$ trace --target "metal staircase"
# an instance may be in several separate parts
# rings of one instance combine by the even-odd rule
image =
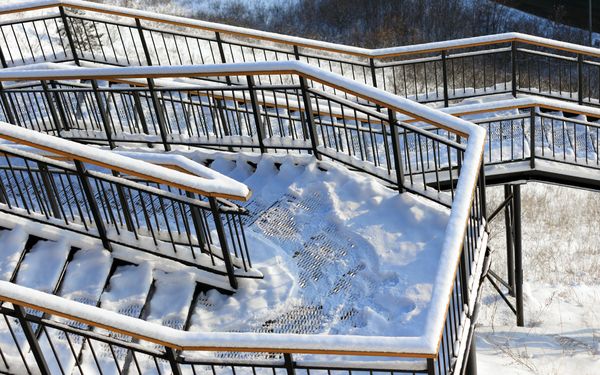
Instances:
[[[519,326],[524,323],[522,292],[522,252],[520,226],[520,183],[538,181],[596,190],[600,187],[599,155],[600,53],[597,49],[516,33],[374,50],[339,45],[74,0],[1,7],[0,63],[9,70],[0,71],[0,120],[67,139],[114,148],[145,146],[157,151],[179,150],[184,147],[267,154],[310,154],[319,159],[336,161],[400,191],[417,194],[457,212],[465,232],[451,240],[457,262],[443,321],[437,321],[431,332],[441,333],[434,347],[411,352],[376,350],[378,343],[370,342],[355,351],[328,341],[320,347],[310,340],[304,345],[271,341],[275,336],[265,334],[263,344],[239,335],[237,344],[204,336],[207,344],[156,336],[128,331],[131,321],[111,327],[108,339],[95,335],[103,329],[96,321],[93,340],[103,341],[103,353],[122,358],[128,367],[143,373],[148,366],[178,373],[220,368],[254,371],[261,366],[288,373],[335,369],[438,374],[466,372],[481,278],[488,278],[514,310]],[[132,315],[180,329],[192,327],[194,319],[183,306],[203,306],[204,285],[186,290],[183,304],[169,299],[168,276],[148,278],[147,294],[174,309],[165,320],[148,302],[131,309]],[[284,212],[291,206],[313,209],[312,205],[284,196],[275,202],[250,201],[247,205],[250,215],[238,218],[246,226],[261,226],[275,237],[293,235]],[[489,271],[489,261],[485,247],[485,226],[504,212],[507,225],[508,281]],[[319,255],[319,249],[343,244],[323,229],[297,258],[304,284],[319,277],[319,273],[333,258]],[[309,334],[319,318],[319,310],[303,306],[281,320],[266,322],[262,332],[283,332],[291,327],[299,333]],[[485,185],[506,185],[505,202],[492,210],[486,210]],[[355,356],[402,357],[414,361],[414,369],[404,361],[403,368],[357,361]],[[89,345],[74,365],[82,366],[97,357]],[[472,122],[487,131],[487,139],[479,144]],[[335,367],[322,358],[334,355],[348,359]],[[48,315],[68,316],[72,324],[79,319],[65,311],[52,310]],[[33,72],[19,71],[18,66],[44,62]],[[429,104],[437,109],[427,109],[398,97]],[[108,350],[107,341],[131,354]],[[304,360],[306,354],[320,355],[321,362]],[[138,362],[134,353],[142,353],[153,360]],[[25,300],[5,295],[3,299],[27,305]],[[219,362],[202,355],[220,351]],[[22,319],[18,308],[4,313]],[[41,323],[33,314],[26,315],[33,325]],[[10,14],[27,15],[21,19],[9,20]],[[333,289],[343,290],[343,276]],[[27,260],[16,252],[9,259]],[[482,164],[472,164],[483,153]],[[475,194],[465,195],[466,184]],[[482,103],[468,104],[471,97]],[[28,43],[13,43],[20,38]]]

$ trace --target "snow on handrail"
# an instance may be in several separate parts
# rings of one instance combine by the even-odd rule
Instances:
[[[170,186],[206,196],[240,200],[244,201],[248,199],[251,194],[249,189],[246,185],[199,165],[194,166],[186,165],[194,170],[194,174],[186,173],[157,165],[110,151],[86,145],[5,123],[0,122],[0,138],[19,144],[28,146],[48,152],[72,160],[77,160],[135,176],[147,180]]]
[[[81,0],[30,0],[0,5],[0,15],[62,6],[70,8],[139,19],[172,25],[225,33],[228,34],[325,51],[345,54],[359,57],[379,59],[407,55],[426,53],[511,42],[518,42],[596,57],[600,57],[600,49],[567,42],[563,42],[521,33],[513,32],[474,37],[404,46],[372,49],[333,43],[234,26],[176,16],[160,14],[152,12],[132,9],[110,5],[93,3]]]
[[[456,271],[462,248],[483,156],[485,135],[484,129],[472,123],[415,102],[298,61],[271,62],[189,66],[165,66],[46,70],[10,71],[0,71],[0,81],[71,79],[133,78],[146,77],[185,77],[231,75],[285,74],[297,74],[375,103],[383,107],[448,130],[466,138],[467,145],[444,240],[441,256],[442,262],[436,279],[424,334],[419,337],[381,337],[302,335],[287,335],[260,333],[246,333],[193,334],[165,329],[164,333],[153,324],[151,329],[142,324],[139,328],[161,342],[166,337],[181,340],[188,344],[183,345],[179,340],[177,346],[191,346],[200,350],[238,350],[252,347],[252,351],[273,350],[313,353],[324,353],[426,357],[435,357],[438,351]],[[89,307],[73,305],[81,316],[92,313],[96,316],[103,315]],[[61,309],[62,304],[49,297],[53,307],[40,303],[42,307],[65,313],[69,311]],[[0,282],[0,296],[7,297],[4,286]],[[105,319],[103,324],[109,324]]]

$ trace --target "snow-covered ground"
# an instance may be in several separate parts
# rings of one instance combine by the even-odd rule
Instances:
[[[600,373],[600,312],[597,307],[600,303],[600,233],[596,230],[600,209],[600,193],[542,184],[530,183],[522,186],[525,312],[525,327],[518,328],[513,314],[495,293],[489,284],[485,284],[477,330],[478,360],[480,374],[567,374],[590,375]],[[494,250],[493,269],[504,271],[505,253],[503,217],[494,223],[490,239],[490,246]],[[489,189],[488,197],[497,204],[502,200],[502,188]],[[495,204],[489,203],[490,210]]]

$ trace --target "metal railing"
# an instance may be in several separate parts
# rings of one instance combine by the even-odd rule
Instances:
[[[140,65],[196,65],[230,63],[298,60],[404,97],[421,102],[440,102],[448,106],[451,101],[484,95],[503,93],[531,93],[594,105],[600,104],[600,49],[517,33],[502,34],[409,46],[385,48],[375,50],[336,44],[201,21],[74,0],[57,0],[38,3],[8,4],[0,8],[0,14],[8,19],[0,23],[0,60],[4,67],[51,61],[74,61],[78,64],[89,62],[123,66]],[[268,76],[268,83],[285,83],[287,76]],[[245,84],[245,80],[232,77],[226,83]],[[21,17],[10,20],[8,15],[21,13]],[[257,83],[265,84],[264,77],[257,77]]]
[[[223,199],[202,196],[193,191],[144,177],[129,175],[119,168],[90,160],[86,162],[75,159],[68,162],[50,159],[65,156],[60,154],[41,156],[14,146],[16,143],[2,143],[0,147],[0,210],[15,215],[100,239],[105,248],[111,250],[114,245],[121,245],[227,277],[232,288],[237,286],[235,267],[247,272],[251,267],[242,221],[245,210]],[[28,137],[28,144],[45,150],[49,146],[43,139]],[[111,152],[104,150],[93,150],[101,154]]]
[[[432,301],[443,301],[430,323],[439,337],[427,337],[430,346],[421,353],[404,353],[399,345],[396,354],[376,352],[375,338],[365,338],[364,344],[353,354],[386,357],[428,358],[416,372],[447,373],[456,367],[464,330],[468,325],[476,293],[468,287],[478,276],[475,268],[484,234],[485,202],[481,159],[483,138],[481,130],[466,122],[420,105],[298,62],[246,64],[205,67],[152,67],[0,72],[4,117],[13,119],[16,125],[73,139],[115,146],[121,142],[152,143],[167,149],[178,144],[227,150],[252,150],[261,152],[310,153],[319,158],[333,159],[376,177],[401,191],[410,191],[452,208],[451,219],[443,252],[444,259],[457,259],[442,270],[446,283],[437,292]],[[331,350],[323,350],[323,336],[314,336],[320,345],[301,350],[290,347],[282,352],[301,356],[306,353],[331,354]],[[220,341],[212,347],[194,351],[240,351],[239,340],[234,346]],[[270,347],[270,335],[265,335],[265,348],[256,348],[256,342],[248,351],[282,353]],[[292,76],[291,83],[267,83],[270,76],[279,77]],[[446,191],[441,182],[449,178],[460,182]],[[29,105],[31,116],[17,114],[22,105]],[[232,86],[217,83],[235,79],[243,84]],[[442,129],[436,134],[422,128],[429,125]],[[397,120],[402,115],[408,115],[416,124]],[[183,365],[192,356],[176,357]],[[210,85],[188,78],[210,79]],[[113,85],[101,85],[100,81],[112,81]],[[346,350],[339,350],[338,355],[351,354]],[[364,367],[348,367],[357,370]]]
[[[592,170],[600,169],[600,124],[596,121],[600,116],[600,110],[557,100],[533,97],[528,97],[491,102],[484,104],[459,106],[444,110],[457,116],[467,118],[487,130],[484,158],[485,166],[491,168],[500,164],[527,162],[527,168],[536,169],[536,160],[540,160],[582,167]],[[439,130],[430,127],[426,130],[436,132]]]

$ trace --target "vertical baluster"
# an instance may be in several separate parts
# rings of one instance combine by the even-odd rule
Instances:
[[[102,218],[90,183],[87,175],[87,171],[84,164],[78,160],[75,160],[75,164],[84,194],[89,206],[99,234],[101,240],[104,247],[108,250],[112,250],[111,244],[108,238],[104,223]]]

